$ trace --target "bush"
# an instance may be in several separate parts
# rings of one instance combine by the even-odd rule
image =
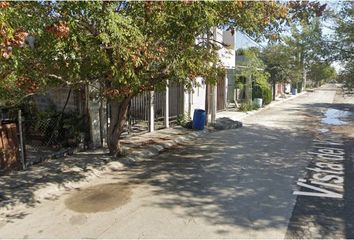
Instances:
[[[252,104],[252,109],[255,110],[259,109],[260,108],[254,101]]]
[[[262,89],[263,99],[263,104],[265,105],[269,104],[272,100],[272,91],[268,85],[267,87]]]
[[[189,115],[187,114],[189,113],[186,113],[178,115],[176,121],[177,125],[178,125],[189,128],[189,126],[188,126],[191,121],[191,119]]]
[[[256,98],[262,98],[263,100],[263,104],[265,105],[269,104],[272,100],[272,91],[270,87],[267,82],[261,81],[256,81],[252,89],[252,93],[253,99]]]
[[[255,84],[252,89],[252,96],[253,100],[256,98],[263,98],[263,93],[262,88],[259,84]]]
[[[251,102],[242,102],[239,108],[240,111],[245,112],[255,110],[259,108],[255,103]]]

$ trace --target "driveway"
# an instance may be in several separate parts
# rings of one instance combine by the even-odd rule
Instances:
[[[7,222],[2,223],[0,227],[0,237],[5,238],[277,238],[305,236],[314,238],[318,235],[311,235],[321,223],[317,221],[309,232],[304,232],[299,220],[300,213],[293,212],[295,207],[301,210],[303,205],[297,205],[299,196],[292,194],[298,189],[297,180],[307,174],[307,167],[313,160],[313,156],[307,153],[313,148],[313,141],[317,136],[323,110],[335,101],[336,89],[331,85],[274,106],[244,119],[244,128],[214,132],[193,142],[179,146],[160,155],[153,159],[149,159],[127,170],[103,175],[97,180],[84,184],[79,189],[63,192],[59,197],[46,200],[34,207],[30,207]],[[342,228],[334,229],[334,236],[348,236]],[[331,237],[330,233],[319,237]]]

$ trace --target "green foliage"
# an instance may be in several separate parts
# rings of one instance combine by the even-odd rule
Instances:
[[[244,101],[246,102],[242,102],[240,105],[239,110],[240,111],[244,112],[251,111],[253,110],[253,106],[254,106],[252,102],[248,101]]]
[[[255,103],[251,101],[244,101],[240,104],[239,111],[246,112],[259,109],[259,108],[256,103]]]
[[[272,100],[272,91],[267,81],[263,80],[264,79],[259,79],[254,82],[252,95],[254,100],[254,98],[262,98],[263,100],[263,104],[265,105],[269,104]]]
[[[338,81],[342,82],[347,89],[352,90],[354,87],[354,78],[353,80],[354,72],[354,34],[354,2],[350,1],[343,1],[339,13],[335,14],[333,18],[336,24],[335,34],[332,40],[329,45],[329,49],[332,50],[331,54],[334,60],[336,60],[341,64],[344,69],[339,73],[338,77]]]
[[[192,120],[189,115],[188,113],[186,113],[178,115],[176,121],[177,125],[183,126],[184,127],[189,123],[192,121]]]
[[[296,83],[302,80],[302,70],[301,65],[298,58],[295,57],[299,55],[297,52],[297,49],[290,46],[286,44],[277,44],[275,45],[270,45],[263,51],[262,58],[266,65],[265,70],[269,73],[270,77],[270,81],[274,84],[280,82],[289,82]]]
[[[308,78],[310,78],[315,84],[320,85],[331,80],[334,80],[336,77],[336,71],[334,67],[327,63],[315,63],[310,66],[308,74]]]
[[[343,1],[340,6],[341,6],[339,13],[335,14],[333,17],[334,22],[336,23],[335,34],[333,38],[328,47],[333,50],[331,53],[334,57],[334,59],[339,61],[346,62],[353,60],[354,52],[354,41],[353,37],[354,33],[354,23],[353,25],[354,17],[354,1]]]
[[[0,14],[0,24],[2,28],[0,44],[5,45],[11,40],[12,51],[1,48],[2,56],[0,60],[1,84],[0,98],[10,104],[14,104],[28,95],[54,86],[63,85],[74,87],[79,87],[85,84],[100,85],[99,93],[109,98],[119,98],[136,94],[152,88],[163,89],[167,79],[189,86],[194,77],[201,76],[211,83],[216,83],[218,72],[223,70],[217,51],[221,44],[212,41],[207,42],[205,37],[213,27],[227,27],[232,30],[236,27],[253,36],[261,36],[265,30],[278,29],[286,21],[287,13],[293,8],[284,4],[269,2],[257,2],[237,1],[221,2],[215,1],[197,2],[70,2],[50,1],[52,2],[19,2],[1,5]],[[25,44],[25,34],[34,37],[34,44]],[[19,85],[17,79],[26,79]],[[201,41],[196,44],[197,37]]]
[[[267,78],[267,74],[262,70],[266,67],[265,66],[263,62],[260,58],[260,53],[258,49],[256,48],[250,48],[246,49],[239,50],[238,54],[244,57],[244,61],[238,63],[238,66],[240,66],[239,70],[238,68],[238,73],[243,76],[254,76],[257,78]]]
[[[354,62],[348,62],[345,66],[344,70],[339,73],[337,77],[337,81],[343,83],[345,88],[346,88],[351,91],[352,90],[354,89]]]
[[[273,85],[279,82],[289,82],[296,86],[299,91],[301,91],[301,84],[305,84],[305,72],[311,64],[321,62],[324,58],[328,58],[328,52],[326,47],[325,49],[325,40],[321,28],[321,23],[320,18],[311,18],[306,21],[299,22],[299,24],[291,27],[290,36],[289,34],[283,37],[283,42],[281,43],[269,45],[263,52],[262,57],[267,66],[266,71],[270,73],[270,80]]]
[[[268,72],[264,71],[265,65],[260,56],[261,54],[258,49],[254,48],[247,49],[242,49],[242,53],[246,60],[240,63],[243,67],[239,69],[240,75],[245,76],[252,76],[253,82],[252,86],[252,98],[262,98],[264,103],[267,104],[271,102],[272,98],[272,92],[269,86],[268,81],[270,75]],[[238,82],[237,85],[241,90],[247,87],[245,83]],[[244,107],[247,109],[247,106]]]
[[[67,145],[77,144],[84,139],[80,139],[88,132],[88,130],[85,126],[85,117],[76,114],[71,112],[72,113],[67,113],[63,115],[62,120],[61,127],[64,134],[64,139],[61,140],[65,141]],[[70,140],[71,142],[67,141]]]
[[[242,30],[253,36],[261,36],[267,31],[276,31],[288,20],[287,15],[293,8],[292,19],[296,17],[296,3],[291,6],[277,2],[257,1],[182,1],[178,2],[168,1],[44,1],[28,2],[0,3],[0,51],[0,104],[17,104],[28,96],[55,86],[68,86],[78,88],[89,85],[95,87],[98,97],[104,97],[111,102],[121,103],[144,91],[164,88],[168,80],[172,83],[179,83],[188,87],[197,76],[204,77],[208,83],[215,84],[220,73],[223,69],[218,52],[220,44],[214,41],[208,41],[212,28],[217,27]],[[27,44],[25,35],[33,36],[35,44]],[[118,112],[126,112],[127,104],[116,104],[123,107]],[[119,116],[116,121],[124,121],[126,116]],[[111,126],[121,126],[125,125],[112,122]],[[114,130],[116,139],[121,131]],[[308,9],[315,9],[312,5]]]
[[[254,102],[252,102],[252,109],[254,110],[258,110],[260,107]]]
[[[257,84],[255,84],[252,89],[252,95],[253,99],[256,98],[263,98],[262,90],[261,86],[260,86]]]

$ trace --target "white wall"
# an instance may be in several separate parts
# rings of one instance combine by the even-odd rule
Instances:
[[[191,95],[187,90],[184,94],[184,100],[185,98],[184,105],[184,109],[186,113],[188,113],[189,105],[189,98],[191,102],[191,110],[190,117],[193,118],[194,110],[197,109],[201,109],[205,110],[205,104],[206,90],[206,86],[204,82],[204,79],[200,77],[199,76],[196,80],[196,85],[193,89]]]
[[[226,69],[235,69],[235,52],[234,47],[235,39],[235,35],[233,35],[228,31],[222,31],[224,30],[213,28],[213,35],[215,40],[230,45],[229,49],[222,47],[218,52],[221,61],[223,65]],[[189,107],[189,101],[191,101],[191,108],[190,117],[193,118],[194,110],[197,109],[201,109],[205,110],[206,86],[203,78],[200,77],[196,79],[197,86],[193,88],[191,96],[188,91],[185,91],[184,96],[184,109],[185,113],[188,113]],[[227,96],[228,82],[229,80],[227,75],[225,78],[225,97]],[[196,43],[199,43],[200,39],[196,39]]]
[[[224,31],[220,29],[216,29],[216,39],[218,42],[222,42],[231,46],[227,48],[226,47],[222,47],[219,51],[219,57],[224,67],[228,69],[231,69],[235,68],[235,48],[234,50],[235,44],[231,44],[235,42],[235,35],[232,35],[230,31]]]

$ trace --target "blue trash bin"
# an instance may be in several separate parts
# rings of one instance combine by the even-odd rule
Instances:
[[[195,109],[194,112],[193,119],[193,123],[192,125],[193,129],[202,130],[204,129],[206,116],[205,111],[206,110],[200,109]]]

